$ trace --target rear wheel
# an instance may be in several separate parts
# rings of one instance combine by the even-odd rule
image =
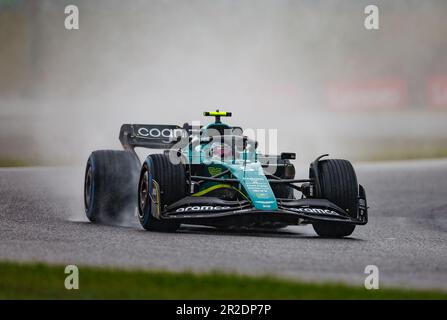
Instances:
[[[358,185],[356,175],[351,163],[347,160],[331,159],[329,160],[322,160],[318,162],[319,168],[318,174],[319,176],[320,192],[316,195],[321,198],[327,199],[346,211],[351,217],[355,218],[357,214],[358,198]],[[355,225],[351,224],[328,222],[320,222],[313,224],[314,231],[320,236],[323,237],[337,238],[351,235],[355,228]]]
[[[138,176],[140,164],[136,155],[129,151],[105,150],[101,150],[92,152],[87,162],[85,174],[84,189],[84,201],[85,211],[88,219],[93,222],[108,223],[114,223],[119,222],[126,216],[133,216],[136,209],[136,194],[138,183]]]
[[[186,193],[186,182],[185,169],[183,164],[173,164],[170,160],[168,155],[160,154],[154,154],[148,156],[142,167],[140,174],[138,197],[139,221],[146,230],[155,231],[174,231],[178,229],[180,225],[178,222],[163,220],[159,218],[159,213],[167,206],[185,197]]]

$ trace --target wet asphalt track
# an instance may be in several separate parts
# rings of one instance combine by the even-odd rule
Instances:
[[[94,225],[85,220],[82,205],[82,190],[83,168],[44,168],[0,169],[0,260],[28,261],[33,260],[67,264],[84,264],[177,270],[207,271],[216,269],[253,274],[272,274],[309,280],[345,281],[363,286],[365,265],[373,264],[380,268],[380,286],[393,286],[439,288],[447,289],[447,160],[429,160],[355,165],[359,180],[366,188],[370,209],[370,221],[367,226],[358,227],[351,238],[336,240],[321,239],[315,236],[311,226],[297,226],[274,232],[247,232],[241,233],[219,232],[211,228],[197,227],[185,227],[176,234],[151,233],[142,230],[135,217],[130,217],[125,226],[118,227]]]

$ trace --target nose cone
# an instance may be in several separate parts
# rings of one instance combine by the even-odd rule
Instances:
[[[257,210],[273,211],[278,209],[276,198],[265,175],[261,165],[259,162],[252,162],[245,165],[243,163],[233,164],[226,164],[226,165],[234,176],[237,177],[246,191],[249,198]]]

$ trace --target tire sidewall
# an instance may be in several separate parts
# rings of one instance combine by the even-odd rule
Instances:
[[[93,213],[94,209],[95,202],[96,182],[96,174],[94,156],[92,153],[88,159],[86,166],[84,180],[84,205],[85,211],[87,218],[91,221],[96,221],[96,218]],[[86,182],[88,172],[89,173],[89,169],[91,173],[90,190],[90,196],[89,203],[87,203],[87,196],[86,191],[87,193],[87,187]]]
[[[150,196],[153,191],[153,184],[152,182],[153,176],[152,177],[153,168],[152,160],[149,156],[145,161],[142,167],[140,174],[138,193],[138,207],[139,217],[140,223],[144,226],[149,226],[154,218],[152,210],[152,200]],[[142,181],[146,172],[148,176],[148,191],[147,196],[145,208],[141,208],[141,192],[140,192]]]
[[[180,169],[176,166],[172,167],[172,163],[161,154],[152,154],[147,157],[143,164],[140,174],[140,178],[138,184],[138,217],[140,222],[144,229],[152,231],[167,232],[172,232],[176,230],[180,227],[180,223],[173,221],[164,220],[156,215],[154,204],[152,200],[156,196],[158,201],[161,202],[157,205],[161,208],[176,201],[174,194],[182,199],[184,191],[178,194],[173,186],[178,186],[179,181],[175,181],[175,177],[183,179],[183,177],[178,176],[179,170],[184,170],[184,168]],[[147,172],[148,183],[145,205],[143,208],[141,201],[143,181]],[[156,185],[157,190],[154,189]],[[153,194],[156,191],[154,196]]]

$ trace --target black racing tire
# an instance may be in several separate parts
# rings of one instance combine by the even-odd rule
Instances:
[[[180,227],[179,223],[160,219],[153,215],[152,199],[157,195],[152,191],[155,190],[154,183],[151,183],[152,179],[158,185],[160,200],[159,207],[161,212],[167,206],[181,199],[186,196],[186,177],[185,168],[182,163],[174,164],[169,160],[169,155],[161,154],[154,154],[148,156],[141,169],[140,173],[140,177],[138,185],[138,200],[139,220],[144,229],[151,231],[170,232],[174,232]]]
[[[140,163],[137,156],[132,151],[106,150],[93,151],[88,159],[85,172],[84,189],[84,205],[87,218],[92,222],[98,223],[113,224],[118,223],[129,217],[133,217],[137,208],[137,191]]]
[[[346,211],[351,217],[355,218],[357,214],[358,202],[358,186],[356,174],[352,165],[349,161],[337,159],[319,160],[318,173],[320,188],[316,197],[327,199]],[[313,228],[319,236],[329,238],[339,238],[348,236],[352,234],[355,228],[355,224],[351,224],[328,222],[319,222],[313,224]]]

